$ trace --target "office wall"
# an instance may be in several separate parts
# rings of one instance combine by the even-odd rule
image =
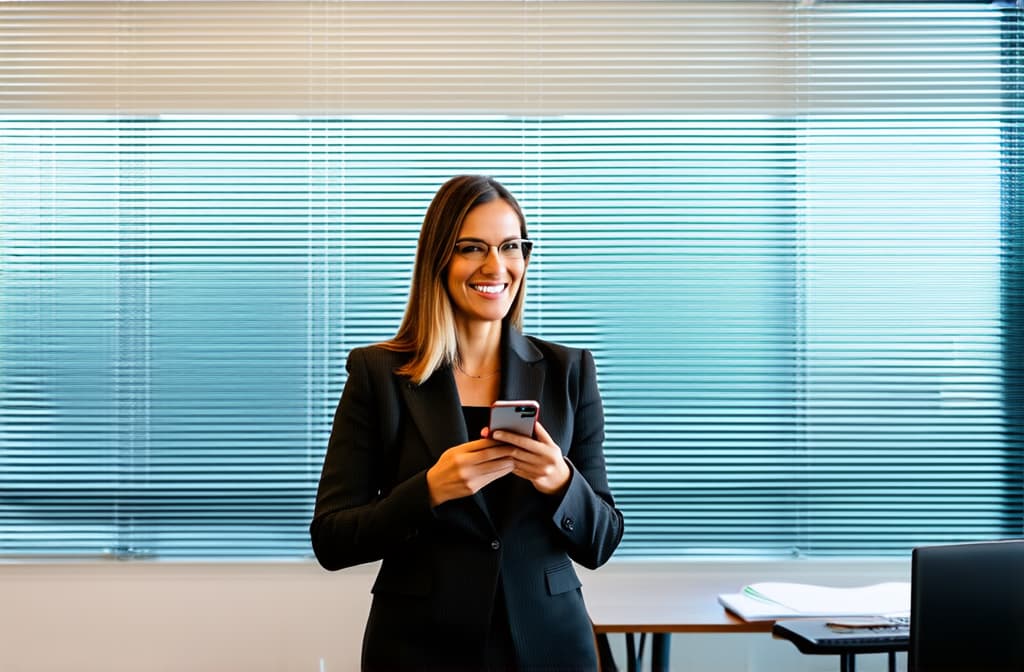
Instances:
[[[1,564],[0,574],[0,670],[7,672],[349,672],[358,671],[359,649],[375,566],[358,567],[331,574],[308,561],[275,563],[187,563],[113,562]],[[672,670],[723,672],[834,672],[839,661],[833,656],[801,656],[789,642],[774,640],[767,634],[674,635]],[[740,586],[752,572],[751,564],[680,563],[676,565],[631,562],[610,564],[610,571],[642,573],[651,569],[685,572],[733,572]],[[796,563],[783,571],[797,580],[814,581],[837,571],[847,577],[856,575],[856,566],[828,563],[808,572],[808,563]],[[860,672],[884,671],[886,658],[877,655],[857,659]],[[887,565],[864,574],[865,580],[902,577],[898,566]],[[621,667],[624,671],[623,635],[611,635]],[[598,585],[599,573],[581,572],[585,587]],[[778,564],[774,564],[771,574],[778,577]]]
[[[368,607],[372,568],[358,568],[330,575],[311,562],[241,564],[233,563],[87,563],[0,565],[0,670],[7,672],[223,672],[337,672],[357,669],[362,629]]]

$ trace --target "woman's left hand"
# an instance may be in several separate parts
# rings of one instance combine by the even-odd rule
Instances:
[[[571,476],[571,471],[559,447],[553,440],[541,423],[537,422],[535,426],[535,438],[503,430],[496,430],[489,438],[517,447],[513,454],[514,466],[512,473],[531,482],[538,491],[547,494],[556,494],[562,492],[567,485]],[[482,433],[486,438],[489,430],[485,429]]]

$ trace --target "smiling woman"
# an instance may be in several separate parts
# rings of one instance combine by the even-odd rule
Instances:
[[[421,231],[407,311],[396,338],[379,345],[354,349],[348,358],[348,378],[334,420],[310,530],[313,548],[323,567],[336,569],[382,559],[363,645],[363,670],[596,670],[593,632],[572,561],[593,569],[607,562],[623,536],[623,520],[609,490],[603,452],[604,417],[590,353],[523,335],[518,329],[530,248],[523,213],[513,195],[491,177],[457,176],[442,185],[427,211]],[[536,399],[544,410],[544,424],[535,423],[533,436],[486,428],[488,407],[499,399]]]

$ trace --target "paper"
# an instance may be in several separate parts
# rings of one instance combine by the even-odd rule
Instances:
[[[910,614],[910,582],[890,582],[858,587],[832,587],[798,583],[776,582],[763,582],[746,585],[740,593],[719,595],[719,603],[745,620],[768,620],[786,617],[875,616],[894,616]]]

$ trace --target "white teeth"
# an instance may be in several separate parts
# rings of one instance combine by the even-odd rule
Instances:
[[[505,286],[503,285],[472,285],[472,288],[478,291],[485,293],[497,294],[504,290]]]

